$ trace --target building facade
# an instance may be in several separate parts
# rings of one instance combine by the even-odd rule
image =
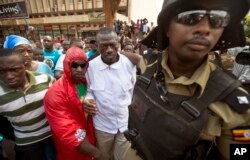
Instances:
[[[5,39],[6,36],[10,34],[15,34],[23,36],[28,38],[36,40],[41,38],[45,35],[50,35],[56,39],[62,39],[81,38],[85,38],[89,36],[94,36],[94,33],[101,27],[105,25],[104,15],[103,11],[104,5],[103,0],[20,0],[0,0],[0,41]],[[118,11],[118,15],[129,16],[129,6],[130,0],[121,0]],[[25,6],[21,5],[25,4]]]

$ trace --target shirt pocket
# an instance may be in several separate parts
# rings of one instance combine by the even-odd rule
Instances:
[[[103,105],[107,105],[109,100],[110,96],[107,92],[106,90],[105,92],[105,83],[103,82],[94,82],[96,83],[91,83],[89,87],[94,97],[94,99],[96,99],[98,101],[102,101]]]
[[[132,82],[124,82],[124,84],[122,86],[123,91],[126,92],[132,89],[133,87]]]

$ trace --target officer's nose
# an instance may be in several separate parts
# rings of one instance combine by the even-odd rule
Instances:
[[[199,23],[195,25],[196,28],[195,33],[200,33],[198,34],[204,35],[206,36],[210,34],[212,27],[211,29],[210,23],[208,17],[204,17]]]

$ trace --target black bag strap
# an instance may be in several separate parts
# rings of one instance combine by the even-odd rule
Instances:
[[[161,60],[162,52],[158,52],[158,54],[156,55],[152,55],[145,57],[147,62],[147,67],[144,73],[138,76],[137,83],[141,84],[142,85],[146,88],[148,88],[150,84],[152,79],[156,73],[157,73],[159,69],[160,71],[159,67],[161,67]],[[153,63],[156,61],[157,61],[157,63]]]
[[[241,85],[240,82],[232,78],[232,77],[225,73],[219,68],[218,68],[212,72],[208,81],[206,85],[206,87],[201,97],[193,96],[189,99],[185,101],[183,101],[181,105],[182,107],[179,108],[177,112],[178,112],[186,118],[186,120],[191,121],[199,117],[201,112],[208,107],[208,105],[215,101],[219,101],[223,100],[226,96],[232,92]]]
[[[221,68],[217,67],[211,74],[209,79],[206,85],[206,87],[201,97],[196,96],[192,96],[191,98],[187,100],[182,102],[181,107],[177,110],[187,121],[191,121],[199,117],[201,112],[208,107],[209,104],[216,101],[223,101],[228,104],[231,108],[237,112],[242,113],[249,109],[250,107],[249,103],[238,103],[240,102],[239,98],[245,98],[250,103],[250,96],[246,93],[237,88],[242,84],[237,80],[227,73],[224,72]],[[140,75],[137,82],[144,85],[146,89],[151,84],[152,78],[156,77],[156,82],[157,88],[161,93],[162,97],[166,96],[166,102],[167,100],[167,93],[165,85],[164,75],[161,71],[161,58],[162,54],[160,52],[157,57],[159,63],[155,63],[151,68],[146,70],[144,74]]]

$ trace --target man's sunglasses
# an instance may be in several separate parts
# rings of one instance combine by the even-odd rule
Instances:
[[[179,23],[186,25],[193,26],[197,24],[206,16],[207,16],[211,27],[214,28],[218,28],[225,27],[229,24],[230,18],[230,16],[228,12],[223,10],[191,10],[193,11],[188,11],[182,12],[177,15],[175,19],[176,22]]]
[[[75,69],[79,67],[80,66],[82,68],[84,68],[88,66],[88,65],[87,61],[86,63],[79,63],[73,62],[71,66],[71,67]]]

